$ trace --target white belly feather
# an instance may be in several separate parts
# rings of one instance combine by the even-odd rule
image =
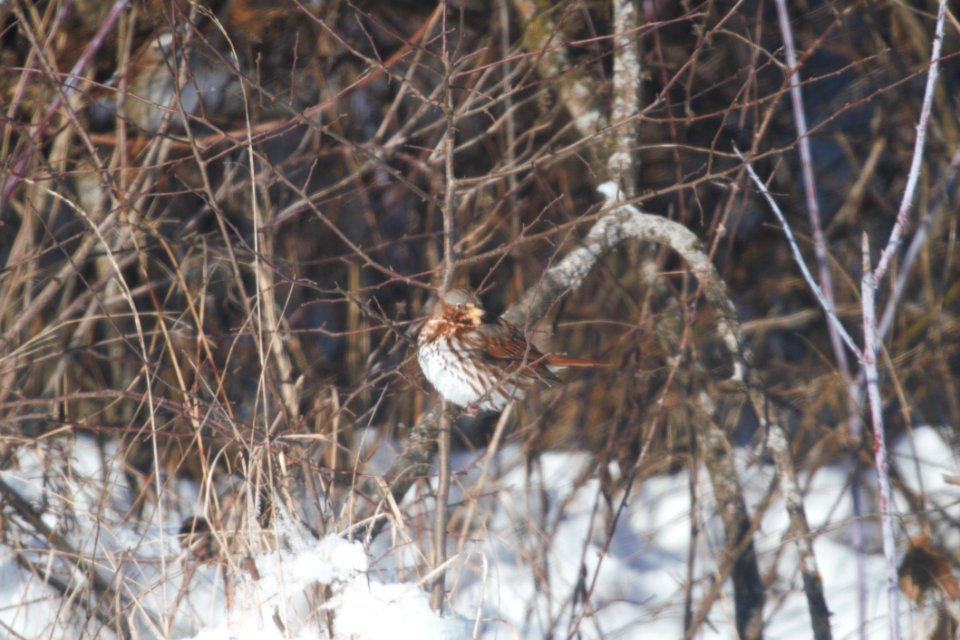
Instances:
[[[450,348],[447,338],[443,337],[421,344],[418,350],[418,360],[425,377],[446,400],[462,407],[476,404],[480,409],[497,411],[502,409],[512,398],[522,398],[524,394],[523,389],[507,381],[492,388],[487,388],[461,366],[457,356]]]

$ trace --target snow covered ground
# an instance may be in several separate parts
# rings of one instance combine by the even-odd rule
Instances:
[[[447,582],[451,605],[442,618],[430,609],[424,558],[427,533],[416,531],[416,522],[429,526],[429,501],[413,499],[404,529],[387,529],[367,548],[333,534],[318,540],[281,510],[274,525],[282,543],[253,557],[260,579],[239,568],[189,562],[175,535],[182,519],[203,504],[198,487],[172,481],[161,509],[148,505],[140,517],[131,517],[131,491],[115,463],[87,438],[22,445],[13,468],[0,472],[0,479],[38,511],[47,527],[63,535],[93,565],[130,613],[135,637],[321,640],[327,638],[416,639],[569,637],[575,630],[583,638],[681,638],[687,593],[696,609],[722,560],[723,537],[705,474],[650,477],[637,484],[611,537],[609,511],[587,453],[547,453],[527,469],[517,447],[506,447],[485,465],[481,453],[456,457]],[[876,518],[865,517],[866,576],[862,591],[858,585],[856,556],[851,545],[851,507],[848,472],[841,467],[826,467],[801,477],[835,638],[858,638],[858,609],[862,593],[867,637],[886,637],[887,622],[885,568]],[[44,582],[37,567],[76,586],[92,579],[72,562],[46,550],[51,546],[28,527],[4,505],[7,536],[0,548],[0,637],[53,638],[114,637],[76,601],[87,596],[68,588],[66,598]],[[786,540],[787,514],[776,492],[755,539],[767,590],[765,633],[768,638],[804,638],[812,635],[793,546]],[[934,428],[919,428],[893,445],[894,464],[904,483],[924,498],[929,509],[957,519],[960,488],[943,480],[958,469],[956,455]],[[727,584],[697,638],[735,638],[733,607]],[[773,468],[751,462],[743,451],[738,462],[749,504],[758,504],[770,487]],[[922,532],[899,495],[898,548],[902,555],[908,537]],[[901,599],[906,638],[927,619]],[[875,514],[874,477],[864,474],[865,511]],[[951,549],[960,543],[955,530],[946,526],[935,538]],[[70,456],[71,469],[49,472],[58,453]],[[33,573],[17,562],[17,553],[33,561]],[[692,522],[699,532],[691,549]]]

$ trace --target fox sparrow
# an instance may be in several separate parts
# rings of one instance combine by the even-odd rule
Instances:
[[[510,400],[523,397],[527,389],[536,381],[559,382],[554,370],[568,366],[595,366],[597,362],[543,354],[528,341],[521,330],[501,318],[489,323],[484,322],[485,313],[477,297],[464,289],[453,289],[440,295],[419,335],[418,344],[418,360],[424,375],[446,400],[461,407],[497,411],[502,410]]]

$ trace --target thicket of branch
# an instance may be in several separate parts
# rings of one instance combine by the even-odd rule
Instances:
[[[816,636],[830,636],[795,469],[846,462],[854,475],[875,462],[858,363],[801,277],[778,225],[734,149],[740,149],[782,210],[842,326],[862,345],[862,233],[879,249],[891,234],[911,169],[938,3],[807,4],[802,12],[783,3],[545,2],[441,3],[109,2],[37,3],[15,0],[0,6],[0,127],[0,468],[12,465],[18,451],[83,432],[110,448],[135,490],[135,508],[149,511],[180,477],[204,486],[201,512],[236,558],[263,541],[249,529],[269,529],[276,508],[300,515],[317,532],[344,532],[367,540],[386,527],[428,549],[432,520],[409,505],[429,494],[440,411],[416,366],[412,339],[432,293],[443,280],[480,289],[488,306],[526,329],[543,347],[609,363],[556,389],[541,390],[504,420],[451,418],[453,448],[481,448],[505,439],[520,442],[531,461],[546,449],[588,448],[603,479],[611,533],[635,486],[651,475],[705,463],[724,511],[727,554],[714,589],[687,607],[687,634],[695,636],[729,575],[735,584],[738,632],[759,638],[767,598],[751,545],[763,505],[746,508],[730,456],[734,446],[752,444],[776,460],[790,515]],[[881,409],[888,435],[921,423],[959,425],[955,177],[959,133],[955,113],[957,21],[948,14],[939,89],[934,93],[914,210],[879,295]],[[31,533],[82,572],[90,571],[64,532],[44,531],[15,488],[1,486],[5,544]],[[124,634],[123,597],[93,580],[94,615]],[[894,526],[901,537],[916,523],[935,537],[943,525],[919,508]],[[391,469],[369,467],[376,447],[400,449]],[[626,472],[619,483],[604,476],[611,461]],[[875,490],[853,483],[857,501]],[[66,473],[51,460],[50,479]]]

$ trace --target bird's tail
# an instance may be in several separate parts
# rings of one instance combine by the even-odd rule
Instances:
[[[592,367],[599,367],[606,366],[607,363],[595,360],[576,358],[571,358],[563,356],[549,355],[547,358],[547,364],[554,367],[581,367],[585,368]]]

